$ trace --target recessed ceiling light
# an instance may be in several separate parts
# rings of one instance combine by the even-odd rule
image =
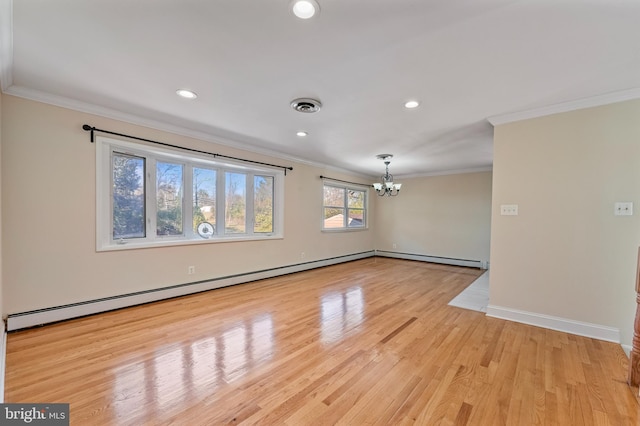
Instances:
[[[419,106],[419,102],[415,100],[411,100],[409,101],[408,101],[404,104],[405,108],[411,109],[415,108]]]
[[[299,131],[295,134],[300,137],[304,137],[308,135],[309,134],[305,131]]]
[[[184,98],[189,99],[193,99],[197,98],[197,94],[195,92],[185,89],[178,89],[176,92],[178,95]]]
[[[320,8],[318,4],[315,0],[293,0],[291,8],[294,15],[301,19],[307,19],[312,18],[315,14],[319,12]]]

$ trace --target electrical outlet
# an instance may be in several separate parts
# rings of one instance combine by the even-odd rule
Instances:
[[[195,266],[188,266],[188,274],[190,275],[195,274]]]
[[[503,215],[518,215],[518,205],[516,204],[512,204],[506,205],[508,204],[504,204],[500,206],[500,214]]]
[[[397,244],[395,243],[393,243],[392,247],[393,249],[397,249]]]
[[[629,215],[633,215],[633,202],[616,202],[614,206],[614,215],[618,216]]]
[[[301,256],[300,257],[301,259],[305,259],[306,255],[305,252],[301,252]]]

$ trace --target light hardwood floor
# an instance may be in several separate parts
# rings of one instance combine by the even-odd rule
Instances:
[[[291,425],[439,424],[474,425],[639,425],[640,411],[634,391],[626,385],[627,359],[619,345],[487,317],[484,313],[448,306],[448,302],[481,274],[480,270],[385,258],[371,258],[84,318],[8,334],[5,402],[69,402],[72,425],[212,425],[235,424]]]

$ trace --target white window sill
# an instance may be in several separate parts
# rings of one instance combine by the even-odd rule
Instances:
[[[283,235],[273,235],[264,236],[248,236],[244,235],[220,237],[208,239],[167,239],[151,241],[144,241],[126,240],[122,243],[114,243],[104,244],[95,248],[97,252],[113,251],[150,248],[180,246],[225,243],[244,241],[259,241],[283,239]]]
[[[321,232],[331,233],[350,232],[367,231],[368,229],[367,227],[364,227],[360,228],[344,228],[326,229],[322,229]]]

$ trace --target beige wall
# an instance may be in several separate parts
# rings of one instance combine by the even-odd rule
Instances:
[[[406,179],[398,179],[403,185],[401,194],[396,197],[374,197],[376,217],[376,249],[395,252],[481,261],[489,261],[491,208],[492,172],[482,172]]]
[[[640,101],[631,101],[559,114],[497,126],[494,135],[493,210],[491,229],[491,270],[490,305],[611,327],[620,329],[622,344],[631,344],[635,304],[634,286],[637,250],[640,243],[640,113]],[[635,203],[634,216],[613,216],[615,201],[631,201]],[[500,204],[519,204],[519,216],[500,216],[499,209]]]
[[[4,312],[8,314],[139,291],[153,289],[188,282],[300,263],[301,252],[305,252],[305,261],[309,261],[374,250],[373,230],[339,233],[320,233],[321,219],[322,174],[341,179],[361,182],[360,178],[246,152],[27,100],[4,94],[2,114],[2,202],[3,254]],[[293,166],[294,170],[285,176],[285,239],[279,240],[208,244],[96,253],[95,246],[95,146],[89,142],[89,134],[80,128],[85,123],[96,127],[195,148],[251,159]],[[187,265],[196,266],[196,274],[187,276]]]

